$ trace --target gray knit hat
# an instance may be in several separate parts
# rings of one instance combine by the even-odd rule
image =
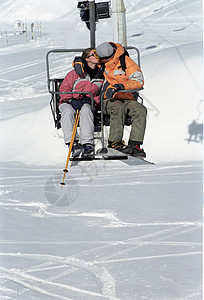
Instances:
[[[113,47],[112,47],[110,43],[106,42],[103,43],[98,46],[97,45],[96,52],[101,59],[108,59],[112,57],[110,56],[113,56],[115,52]]]

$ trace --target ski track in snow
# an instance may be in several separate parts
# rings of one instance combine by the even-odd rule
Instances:
[[[98,212],[94,211],[86,212],[71,211],[58,213],[51,207],[47,203],[31,201],[27,203],[17,199],[12,199],[12,195],[21,195],[27,187],[29,189],[39,185],[43,187],[45,181],[49,174],[59,172],[59,168],[54,169],[44,168],[22,168],[14,165],[14,169],[20,173],[25,172],[30,172],[29,177],[26,175],[15,176],[16,171],[13,176],[6,176],[1,178],[2,186],[0,207],[10,211],[19,211],[19,213],[28,214],[35,218],[51,219],[56,218],[64,219],[71,218],[78,220],[81,218],[89,227],[98,228],[149,228],[154,229],[153,232],[131,238],[111,241],[100,240],[88,241],[52,241],[24,240],[20,241],[4,240],[0,241],[0,245],[14,245],[22,249],[18,252],[1,252],[0,256],[5,259],[7,257],[29,261],[29,266],[22,269],[18,267],[6,268],[0,268],[4,280],[15,283],[23,287],[18,290],[18,297],[24,296],[31,291],[39,293],[42,297],[47,296],[56,299],[78,299],[78,297],[86,297],[89,299],[122,299],[116,297],[116,281],[108,270],[110,266],[132,262],[182,258],[201,256],[202,243],[197,241],[177,241],[177,237],[183,236],[192,232],[202,229],[202,220],[191,222],[187,221],[183,222],[149,222],[145,223],[131,222],[125,222],[119,219],[117,213],[109,211]],[[153,166],[139,169],[129,166],[125,172],[121,166],[107,165],[105,169],[103,164],[99,164],[98,171],[93,187],[99,187],[106,186],[105,182],[110,180],[114,175],[118,181],[128,175],[131,179],[130,173],[142,178],[143,184],[151,184],[156,185],[154,179],[156,174],[162,177],[164,181],[162,184],[167,184],[186,183],[185,177],[190,175],[194,176],[199,174],[199,165],[177,166]],[[29,246],[72,246],[83,245],[89,248],[88,250],[78,251],[74,254],[65,257],[40,253],[25,253],[22,247]],[[95,292],[80,288],[67,284],[59,283],[60,279],[69,277],[75,274],[77,275],[81,270],[93,278],[96,285]],[[154,246],[159,247],[168,246],[170,253],[162,252],[162,248],[156,255],[141,255],[139,249],[147,249]],[[79,187],[84,188],[89,185],[83,183],[86,179],[80,174],[85,170],[79,166],[71,168],[73,173],[77,178]],[[55,271],[56,275],[48,276],[45,274]],[[89,168],[88,172],[95,173],[95,168]],[[137,182],[133,181],[131,184],[137,186]],[[195,177],[195,181],[190,181],[193,183],[199,182]],[[151,178],[151,182],[143,182]],[[67,296],[63,297],[66,290]],[[101,181],[101,184],[94,184]],[[55,292],[51,291],[54,287]],[[32,175],[37,172],[37,175]]]
[[[47,90],[46,81],[45,58],[46,49],[41,49],[42,53],[41,57],[45,57],[42,59],[33,59],[29,61],[19,64],[17,63],[8,67],[3,67],[0,72],[0,80],[1,84],[2,94],[6,93],[5,96],[0,96],[0,102],[3,102],[21,100],[19,101],[30,99],[40,98],[44,97],[48,95]],[[49,58],[53,62],[53,66],[51,69],[52,75],[55,76],[55,74],[61,74],[62,79],[68,71],[67,69],[65,74],[64,66],[65,64],[70,65],[74,57],[70,54],[67,54],[65,57],[63,56],[55,58],[55,56]],[[19,55],[21,56],[22,52],[29,51],[39,51],[38,44],[38,40],[34,40],[28,49],[28,44],[19,45],[20,49],[18,50],[20,51]],[[6,49],[6,54],[9,58],[9,55],[13,56],[14,52],[18,46],[18,45],[14,45],[0,50],[0,54],[3,55]],[[11,76],[15,73],[19,73],[22,72],[25,74],[31,74],[18,79],[8,79],[8,76]],[[50,37],[44,37],[44,41],[49,45]],[[47,51],[50,49],[48,47]]]
[[[93,296],[96,298],[111,299],[117,299],[114,292],[115,286],[114,280],[107,271],[107,270],[101,267],[103,265],[132,261],[179,257],[199,255],[202,255],[202,251],[193,251],[177,253],[172,253],[163,255],[120,258],[124,254],[136,249],[154,244],[158,244],[166,239],[170,237],[188,232],[196,229],[188,225],[182,225],[174,228],[167,229],[143,236],[139,238],[134,238],[121,242],[114,241],[109,245],[102,246],[78,253],[73,256],[61,257],[39,254],[13,253],[0,253],[1,256],[6,256],[19,258],[27,258],[32,260],[46,261],[42,263],[38,264],[26,269],[22,270],[0,268],[6,279],[19,283],[28,289],[17,293],[21,295],[32,289],[33,290],[43,294],[49,295],[58,299],[70,299],[56,294],[50,293],[45,288],[50,286],[59,287],[67,290],[71,290],[78,294]],[[80,269],[90,272],[99,279],[102,285],[102,294],[99,294],[83,290],[64,284],[59,284],[52,281],[78,271]],[[69,270],[64,270],[57,275],[44,279],[29,274],[31,273],[40,272],[47,270],[60,270],[61,268]],[[185,244],[184,242],[185,247],[190,247],[194,249],[197,246],[202,246],[195,243]],[[90,260],[90,257],[97,257],[97,261]],[[195,227],[201,226],[201,223],[195,224]],[[113,259],[113,257],[120,257],[117,259]],[[171,242],[171,247],[175,244]],[[44,288],[39,288],[42,284]],[[29,283],[31,280],[32,284]]]

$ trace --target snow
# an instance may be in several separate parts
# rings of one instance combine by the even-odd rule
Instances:
[[[67,8],[67,1],[65,0],[52,1],[51,6],[49,0],[43,0],[45,1],[37,0],[34,1],[30,0],[11,0],[9,1],[5,0],[1,0],[2,6],[1,14],[0,14],[2,22],[3,21],[22,19],[20,20],[35,20],[52,21],[52,20],[63,16],[65,11],[68,13],[74,11],[73,6],[69,11]],[[72,3],[77,2],[72,0]]]
[[[0,25],[0,97],[1,147],[0,158],[1,178],[0,201],[1,228],[0,232],[1,282],[0,299],[70,299],[173,300],[202,299],[202,135],[200,130],[203,120],[202,1],[178,0],[134,0],[125,0],[128,38],[128,44],[140,48],[141,62],[145,78],[145,89],[140,93],[148,110],[148,119],[144,145],[148,160],[156,164],[139,165],[130,161],[105,161],[83,162],[70,165],[64,189],[59,184],[62,180],[67,153],[60,130],[55,130],[49,106],[50,97],[47,90],[45,58],[47,51],[56,48],[81,48],[89,46],[89,32],[80,20],[76,1],[47,1],[1,0]],[[51,77],[64,76],[71,67],[73,54],[63,55],[53,55],[51,63]],[[96,44],[113,39],[111,18],[97,23]],[[28,23],[28,34],[13,35],[13,22],[17,18]],[[30,32],[30,22],[35,22],[33,41]],[[128,140],[129,128],[125,127],[124,139]],[[37,23],[42,25],[41,31],[37,30]],[[135,59],[135,52],[130,53]],[[188,132],[193,129],[193,136]],[[106,127],[106,140],[108,131]]]

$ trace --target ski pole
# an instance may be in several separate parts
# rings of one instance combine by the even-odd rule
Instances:
[[[63,189],[63,185],[65,185],[65,182],[64,184],[66,174],[68,171],[67,169],[70,158],[71,153],[75,137],[75,136],[77,129],[78,124],[80,115],[78,110],[77,110],[74,123],[73,128],[71,139],[69,147],[69,149],[66,163],[65,168],[63,171],[64,173],[62,182],[60,183]]]

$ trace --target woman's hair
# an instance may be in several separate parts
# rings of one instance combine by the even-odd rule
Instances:
[[[85,59],[89,56],[90,51],[96,49],[94,48],[88,48],[84,50],[82,54],[82,59],[86,60]]]

